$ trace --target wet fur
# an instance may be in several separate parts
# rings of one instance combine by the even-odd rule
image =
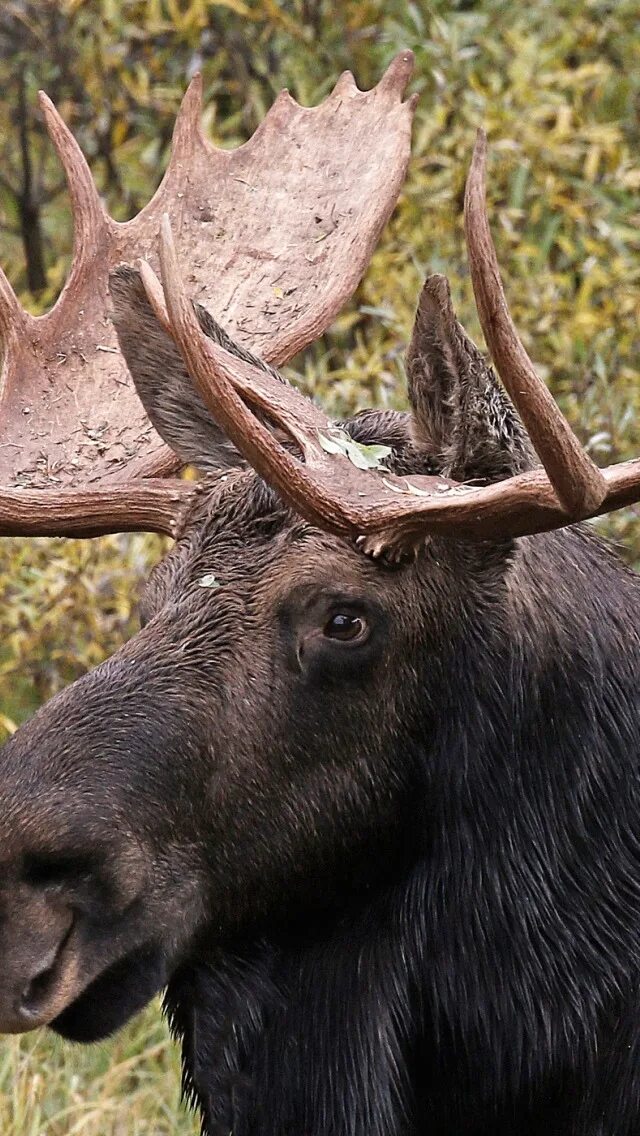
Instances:
[[[294,913],[273,931],[234,941],[181,969],[170,982],[166,1000],[174,1029],[183,1040],[186,1091],[202,1107],[207,1134],[344,1136],[500,1136],[510,1134],[574,1133],[578,1136],[629,1136],[640,1131],[640,1086],[637,967],[640,951],[640,859],[637,760],[640,740],[635,691],[639,660],[635,623],[639,583],[590,535],[577,531],[519,542],[505,579],[505,605],[487,634],[486,611],[470,612],[463,632],[448,643],[437,661],[425,650],[429,692],[408,736],[398,738],[397,760],[410,787],[411,809],[403,813],[396,869],[384,880],[376,863],[371,881],[345,903]],[[596,574],[601,588],[586,588]]]
[[[1,751],[0,845],[4,864],[19,864],[39,840],[41,860],[71,840],[94,855],[88,896],[73,877],[64,884],[87,908],[89,945],[110,927],[118,961],[53,1026],[76,1039],[97,1038],[125,1021],[168,978],[165,1007],[183,1049],[185,1089],[201,1111],[205,1136],[632,1136],[640,1134],[640,1021],[637,998],[640,927],[638,579],[587,531],[579,528],[498,545],[427,540],[415,563],[385,568],[299,520],[247,469],[193,397],[188,421],[180,419],[188,375],[152,318],[133,274],[113,289],[120,341],[155,426],[184,456],[214,470],[183,537],[152,575],[142,603],[143,629],[121,652],[45,706]],[[446,288],[427,281],[407,362],[413,415],[369,411],[345,424],[356,440],[391,444],[395,472],[439,471],[490,482],[531,464],[531,450],[511,405],[453,315]],[[336,589],[365,608],[373,633],[361,650],[346,652],[315,634],[326,618],[325,601]],[[21,959],[26,939],[20,912],[1,923],[3,961]],[[135,856],[145,869],[132,885]]]

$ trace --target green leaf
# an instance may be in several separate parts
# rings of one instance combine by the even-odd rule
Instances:
[[[383,462],[391,453],[391,447],[380,445],[367,445],[356,442],[344,431],[336,428],[331,431],[329,436],[318,431],[318,437],[321,447],[330,454],[341,454],[346,457],[358,468],[365,470],[371,469],[387,471]]]
[[[379,444],[366,445],[358,443],[351,443],[358,446],[359,451],[363,454],[372,462],[380,463],[390,456],[392,451],[391,447],[385,445]]]

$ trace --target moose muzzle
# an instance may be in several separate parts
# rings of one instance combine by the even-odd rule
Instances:
[[[50,1023],[73,998],[78,984],[77,962],[73,945],[74,915],[61,894],[23,884],[4,890],[0,900],[0,957],[2,964],[0,972],[0,1033],[20,1033]]]

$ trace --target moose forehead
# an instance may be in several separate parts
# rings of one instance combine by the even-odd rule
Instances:
[[[300,519],[253,471],[233,470],[208,479],[205,490],[190,517],[182,538],[152,573],[141,601],[141,617],[145,623],[167,603],[189,603],[204,613],[220,606],[222,600],[250,601],[253,614],[259,609],[267,620],[277,615],[292,594],[302,597],[322,594],[365,599],[377,606],[397,610],[397,615],[406,618],[408,595],[415,587],[417,608],[420,591],[414,566],[391,569],[373,561],[359,552],[351,541],[328,534]]]

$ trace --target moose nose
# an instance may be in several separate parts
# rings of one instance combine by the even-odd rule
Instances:
[[[40,1024],[41,1013],[50,1000],[50,996],[55,986],[58,969],[57,964],[70,935],[74,919],[70,917],[69,923],[59,942],[53,945],[34,965],[32,972],[25,975],[26,980],[17,1003],[18,1016],[24,1023],[21,1029],[28,1029]]]
[[[74,927],[74,912],[60,903],[50,903],[46,894],[24,886],[17,889],[13,897],[6,897],[2,905],[2,919],[0,925],[0,956],[2,963],[0,974],[0,1033],[18,1033],[33,1029],[51,1020],[68,984],[70,975],[66,949]]]

